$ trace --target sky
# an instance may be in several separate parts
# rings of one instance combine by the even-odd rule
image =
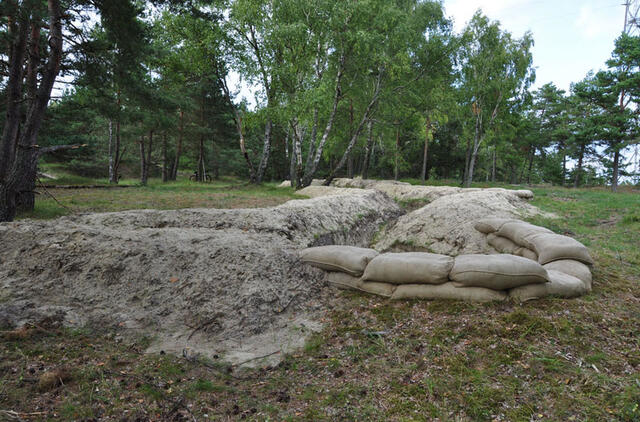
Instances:
[[[614,41],[623,30],[625,9],[622,0],[444,0],[445,13],[454,20],[454,30],[460,32],[478,8],[492,20],[499,20],[502,28],[510,32],[516,37],[520,37],[527,31],[532,31],[535,44],[532,53],[537,76],[534,89],[551,81],[558,87],[568,91],[571,82],[577,82],[584,78],[589,70],[597,71],[603,68],[614,47]]]

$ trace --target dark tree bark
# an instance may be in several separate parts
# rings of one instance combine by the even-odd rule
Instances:
[[[168,181],[168,172],[167,151],[167,137],[166,132],[163,132],[162,139],[162,182],[164,183]]]
[[[179,130],[177,142],[176,147],[176,152],[174,162],[171,171],[170,179],[174,181],[177,179],[177,173],[180,159],[182,151],[183,138],[184,128],[184,111],[180,109],[179,116]]]
[[[363,179],[368,179],[368,174],[370,163],[372,151],[373,143],[373,122],[370,118],[367,123],[367,140],[365,148],[365,154],[362,169],[362,175]]]
[[[574,180],[574,187],[577,188],[580,186],[581,176],[582,170],[585,151],[585,145],[581,145],[580,150],[576,172]]]
[[[616,149],[614,153],[612,176],[611,188],[613,192],[617,192],[618,184],[619,173],[620,151],[619,149]]]
[[[111,119],[109,128],[110,134],[110,164],[109,175],[111,184],[118,184],[120,177],[119,172],[119,168],[122,156],[124,154],[124,150],[121,151],[121,124],[120,120],[121,106],[121,93],[120,89],[117,89],[116,94],[116,103],[117,107],[116,124],[115,145],[111,148],[112,135],[111,130]]]
[[[431,129],[431,125],[429,117],[427,115],[425,122],[425,138],[423,155],[423,159],[421,175],[421,182],[425,182],[428,177],[427,170],[428,151],[429,137]]]
[[[139,140],[140,160],[140,181],[141,185],[146,186],[147,182],[147,174],[146,169],[147,165],[146,161],[145,148],[144,135],[141,135]]]
[[[29,99],[25,120],[21,131],[14,120],[19,114],[17,101],[21,96],[23,71],[17,68],[23,66],[26,44],[24,37],[27,22],[23,21],[18,24],[16,50],[12,48],[9,58],[11,73],[7,88],[8,92],[8,103],[7,118],[0,148],[2,155],[0,161],[4,163],[3,173],[0,177],[0,221],[11,221],[15,218],[18,196],[22,193],[33,193],[35,182],[38,156],[37,151],[37,138],[48,103],[55,80],[59,72],[63,51],[61,12],[59,0],[48,0],[49,30],[49,52],[46,64],[42,70],[39,86],[37,88],[35,98]],[[20,206],[29,205],[29,199],[23,199]],[[16,138],[18,131],[20,135]]]
[[[394,160],[394,180],[398,182],[399,176],[399,151],[400,147],[399,136],[399,123],[396,122],[396,137],[395,141]]]
[[[529,162],[528,166],[527,179],[527,184],[530,185],[531,183],[531,179],[533,164],[534,159],[536,150],[535,146],[531,145],[530,148],[529,158],[528,162]]]
[[[6,109],[7,107],[0,148],[0,183],[6,183],[7,174],[11,165],[15,158],[15,150],[17,143],[20,124],[20,103],[22,95],[22,83],[24,71],[23,64],[26,53],[28,25],[25,18],[13,16],[9,20],[9,34],[14,40],[10,47],[9,56],[9,77],[7,82],[6,95]],[[13,7],[18,8],[17,4]]]

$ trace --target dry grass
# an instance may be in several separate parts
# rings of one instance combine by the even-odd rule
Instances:
[[[381,420],[404,421],[452,420],[543,421],[640,421],[640,196],[632,193],[613,194],[591,190],[537,189],[536,205],[560,215],[561,219],[536,221],[558,232],[570,233],[590,247],[596,261],[593,293],[571,301],[551,298],[521,305],[512,303],[470,304],[452,301],[395,303],[379,297],[340,292],[322,332],[311,339],[303,351],[286,357],[278,367],[239,371],[214,361],[190,361],[178,356],[142,354],[147,340],[123,345],[113,334],[52,328],[4,338],[0,343],[0,409],[31,415],[27,420],[165,420]],[[63,367],[73,368],[67,381],[44,392],[37,390],[40,374]]]

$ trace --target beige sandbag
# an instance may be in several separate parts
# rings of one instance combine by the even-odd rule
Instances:
[[[372,260],[367,266],[363,276],[363,280],[387,282],[397,284],[441,284],[448,281],[448,275],[453,265],[453,258],[445,255],[417,252],[409,252],[405,253],[388,253],[379,255]]]
[[[542,298],[551,295],[567,298],[577,297],[586,294],[588,291],[582,280],[567,274],[553,270],[547,271],[550,281],[549,283],[539,284],[534,284],[517,287],[509,290],[509,296],[518,301],[522,302]]]
[[[592,274],[588,266],[578,261],[572,260],[559,260],[548,263],[543,266],[545,269],[557,271],[570,275],[579,279],[585,284],[587,291],[591,291],[592,287]]]
[[[487,302],[488,301],[500,301],[505,300],[507,296],[506,292],[493,290],[480,287],[455,287],[451,282],[438,285],[418,284],[406,284],[397,286],[391,298],[392,300],[409,299],[444,299]]]
[[[514,193],[519,197],[525,199],[533,199],[534,195],[532,191],[528,190],[515,190]]]
[[[551,230],[545,228],[521,221],[513,221],[505,223],[501,226],[496,234],[509,239],[520,246],[533,250],[535,249],[529,239],[530,236],[541,233],[545,233],[554,234]]]
[[[486,218],[478,220],[474,225],[474,228],[478,231],[485,234],[493,233],[498,231],[505,223],[510,222],[518,221],[518,220],[502,218]]]
[[[378,255],[377,251],[371,249],[340,245],[331,245],[329,246],[324,246],[308,248],[301,251],[300,256],[302,261],[319,268],[330,271],[338,271],[347,273],[354,276],[361,276],[369,261]]]
[[[389,283],[375,282],[370,282],[364,281],[360,278],[354,277],[341,272],[328,272],[326,278],[330,285],[338,288],[348,290],[356,290],[391,298],[397,286]]]
[[[546,270],[537,262],[521,257],[509,254],[487,255],[474,254],[470,255],[461,255],[455,258],[455,262],[449,276],[455,286],[460,287],[483,287],[495,290],[504,290],[528,284],[546,283],[548,279]]]
[[[514,254],[520,247],[509,239],[505,238],[506,237],[499,236],[493,233],[487,234],[487,243],[499,252],[507,254]]]
[[[576,260],[592,266],[594,262],[589,253],[588,249],[581,243],[570,237],[552,233],[540,233],[529,236],[527,239],[532,245],[532,249],[536,251],[538,255],[538,262],[541,264],[546,264],[553,261],[568,259]]]
[[[538,260],[538,255],[533,251],[527,248],[523,247],[519,247],[514,253],[514,255],[526,258],[537,262]]]

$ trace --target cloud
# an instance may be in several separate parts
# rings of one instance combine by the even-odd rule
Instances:
[[[604,32],[597,16],[590,4],[581,6],[578,16],[573,24],[585,38],[592,39],[596,38]]]
[[[447,14],[454,19],[454,26],[456,30],[461,30],[479,8],[482,10],[483,14],[493,19],[501,20],[508,16],[516,17],[513,12],[517,12],[520,8],[530,2],[530,0],[449,0],[444,3]]]
[[[607,9],[602,7],[598,9],[594,9],[593,4],[583,4],[580,8],[578,15],[574,22],[574,26],[582,37],[588,40],[594,40],[603,36],[607,36],[613,33],[619,33],[622,29],[622,15],[617,19],[603,19],[603,15],[606,15]]]

